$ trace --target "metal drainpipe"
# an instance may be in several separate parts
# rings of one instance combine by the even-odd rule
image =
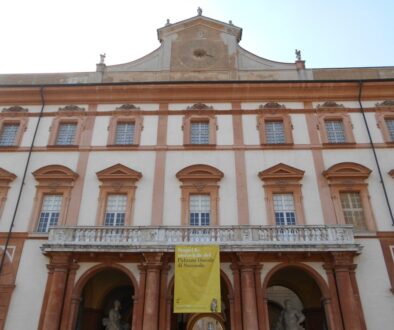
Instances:
[[[371,135],[370,131],[363,107],[361,101],[363,83],[364,82],[360,80],[358,83],[359,87],[358,100],[359,105],[363,118],[366,129],[368,134],[369,140],[374,157],[375,161],[377,167],[381,185],[383,190],[387,206],[391,219],[392,224],[394,227],[394,217],[393,213],[388,196],[385,184],[383,178],[379,162],[373,141]]]
[[[3,252],[0,263],[0,274],[1,274],[5,260],[8,247],[17,213],[21,197],[25,183],[26,176],[33,149],[35,140],[38,130],[38,129],[42,116],[45,105],[44,92],[44,86],[41,86],[40,89],[41,109],[35,129],[32,141],[30,146],[28,155],[24,170],[24,171],[20,188],[12,219],[8,232]]]

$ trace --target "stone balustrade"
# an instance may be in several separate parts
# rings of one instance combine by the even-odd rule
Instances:
[[[55,227],[50,230],[48,240],[42,247],[44,251],[117,251],[121,252],[140,251],[173,251],[176,245],[219,244],[222,251],[355,251],[360,250],[360,246],[355,242],[352,226],[344,225],[320,226],[214,226],[204,227],[182,226],[169,226],[109,227],[99,226],[93,227],[82,226],[74,227]]]

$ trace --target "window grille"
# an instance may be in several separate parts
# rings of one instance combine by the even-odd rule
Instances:
[[[115,144],[123,145],[134,144],[135,124],[131,122],[122,122],[117,124],[116,131]]]
[[[209,144],[209,123],[207,122],[192,122],[191,125],[191,136],[190,143],[193,144]]]
[[[45,195],[43,199],[37,230],[39,232],[48,232],[50,227],[56,226],[58,224],[63,197],[60,195]]]
[[[327,135],[327,139],[329,143],[345,143],[346,139],[344,127],[342,120],[327,120],[326,119],[325,124]]]
[[[281,144],[285,143],[285,137],[284,126],[283,121],[267,121],[265,124],[266,143],[269,144]]]
[[[0,145],[3,146],[11,146],[15,145],[16,138],[19,128],[19,124],[4,124],[1,131],[0,138]]]
[[[274,194],[273,197],[274,210],[276,225],[296,225],[296,218],[294,200],[293,194],[288,193],[286,194]]]
[[[125,217],[127,201],[127,195],[108,195],[107,200],[106,210],[105,217],[105,226],[124,226],[125,222]]]
[[[74,145],[75,143],[75,137],[76,133],[77,125],[76,123],[62,123],[59,125],[58,132],[56,142],[57,145]]]

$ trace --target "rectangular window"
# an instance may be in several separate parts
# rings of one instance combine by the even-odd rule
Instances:
[[[56,226],[58,223],[63,198],[62,195],[45,195],[43,199],[37,230],[37,232],[48,232],[50,227]]]
[[[345,143],[346,139],[344,127],[342,120],[325,120],[325,126],[327,134],[327,137],[328,143]]]
[[[190,143],[193,144],[209,144],[209,122],[191,122],[191,126],[190,135],[191,133],[190,139]]]
[[[61,123],[58,128],[58,131],[56,141],[56,145],[74,145],[75,143],[75,137],[77,128],[77,124],[75,123]]]
[[[16,138],[19,128],[19,124],[15,123],[17,124],[4,124],[1,131],[0,138],[0,146],[11,146],[15,145]]]
[[[210,224],[211,204],[210,195],[190,195],[189,200],[189,222],[191,226],[209,226]]]
[[[126,145],[133,144],[134,142],[135,127],[135,123],[131,122],[121,122],[117,124],[116,129],[115,144],[122,145]]]
[[[290,192],[285,194],[273,194],[273,199],[275,219],[276,225],[296,225],[296,216],[295,211],[294,196]]]
[[[386,124],[388,132],[390,137],[390,141],[394,142],[394,119],[385,119]]]
[[[281,144],[285,143],[285,137],[284,126],[283,121],[266,121],[265,124],[266,144]]]
[[[340,192],[340,198],[342,209],[344,216],[346,224],[351,224],[357,229],[361,229],[366,230],[363,206],[362,205],[360,194],[357,192]]]
[[[125,220],[126,209],[127,201],[127,195],[116,195],[112,194],[107,196],[107,201],[105,217],[105,226],[124,226]]]

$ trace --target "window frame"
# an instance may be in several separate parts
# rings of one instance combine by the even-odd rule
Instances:
[[[355,141],[353,133],[353,126],[351,122],[349,114],[345,112],[337,112],[333,113],[322,113],[318,115],[318,123],[319,121],[318,128],[320,133],[321,141],[323,145],[331,146],[333,147],[338,146],[338,147],[355,144]],[[345,142],[329,142],[328,135],[326,127],[326,121],[341,121],[344,129]],[[325,111],[320,109],[319,111]]]
[[[64,194],[55,194],[45,193],[42,197],[40,210],[39,210],[36,229],[36,232],[41,234],[48,233],[51,226],[47,223],[45,231],[40,231],[38,230],[40,226],[41,220],[41,216],[43,212],[44,203],[47,196],[59,196],[62,198],[60,207],[59,211],[59,215],[57,220],[56,225],[58,225],[62,209],[64,196],[62,195]],[[48,220],[49,224],[52,217],[53,212],[50,212],[51,216]]]
[[[286,146],[294,144],[292,132],[293,127],[291,121],[291,116],[287,113],[265,113],[257,116],[257,128],[259,131],[260,140],[260,144],[266,146]],[[279,121],[283,123],[284,134],[285,142],[283,143],[268,143],[266,134],[267,132],[266,128],[267,122],[279,122]]]
[[[126,114],[124,113],[125,109],[121,114],[116,114],[111,117],[109,123],[108,129],[108,133],[107,146],[116,147],[126,147],[139,146],[141,139],[141,135],[143,128],[143,116],[134,113]],[[116,144],[116,133],[117,127],[119,123],[134,123],[134,129],[133,144]]]
[[[7,197],[11,182],[12,182],[16,179],[16,175],[2,168],[0,168],[0,220],[1,222],[1,217],[4,210]]]
[[[211,203],[210,226],[214,226],[219,225],[219,191],[220,185],[218,184],[224,175],[221,171],[209,165],[199,164],[189,166],[179,171],[176,175],[177,179],[181,182],[181,225],[190,226],[189,220],[190,210],[190,195],[209,195]]]
[[[343,192],[355,192],[359,193],[364,213],[365,226],[369,232],[374,232],[377,230],[376,223],[371,204],[368,189],[368,185],[365,181],[369,176],[372,171],[365,166],[355,163],[346,162],[342,163],[339,163],[332,166],[323,172],[323,175],[326,179],[330,188],[331,196],[334,206],[337,223],[345,225],[346,223],[344,214],[341,203],[340,194]],[[355,231],[360,231],[356,227]]]
[[[48,144],[48,146],[53,147],[65,148],[76,147],[80,146],[80,141],[82,133],[84,126],[85,118],[74,116],[66,117],[60,116],[56,116],[53,120],[52,124],[50,128],[50,134]],[[76,124],[76,129],[74,139],[74,144],[57,144],[57,139],[60,125],[65,124],[71,124],[69,123]]]
[[[117,210],[116,212],[111,212],[112,213],[115,213],[116,216],[115,215],[114,224],[112,225],[108,225],[107,222],[107,214],[109,214],[110,212],[108,212],[108,206],[109,198],[112,196],[124,196],[126,199],[126,203],[124,213],[123,225],[122,226],[125,226],[126,216],[128,210],[127,203],[128,198],[127,194],[115,193],[110,193],[106,195],[105,208],[104,213],[103,224],[106,226],[120,227],[116,223],[117,218],[116,220],[118,214],[122,214]]]
[[[98,201],[99,200],[96,219],[96,225],[105,225],[105,217],[108,198],[109,195],[126,195],[127,199],[126,206],[126,211],[124,223],[124,226],[129,226],[133,224],[133,219],[136,189],[136,182],[141,179],[142,175],[141,173],[136,171],[121,164],[117,164],[96,173],[97,179],[101,182]]]
[[[49,234],[47,233],[37,231],[39,222],[39,219],[45,195],[63,195],[61,209],[57,225],[60,226],[66,224],[67,220],[68,207],[71,199],[71,193],[75,182],[79,175],[63,165],[48,165],[37,170],[32,173],[38,183],[36,187],[36,191],[30,223],[30,232],[41,234]]]
[[[263,182],[265,205],[266,203],[267,225],[277,226],[275,217],[274,198],[274,194],[292,194],[294,202],[295,210],[296,225],[304,225],[305,221],[302,192],[302,185],[300,182],[304,175],[304,171],[298,169],[282,163],[278,164],[260,172],[258,175]]]
[[[375,115],[377,123],[378,128],[382,131],[381,132],[384,142],[390,144],[394,144],[394,139],[391,138],[389,130],[387,126],[386,120],[394,120],[394,110],[388,111],[390,110],[385,110],[383,111],[377,111]]]
[[[0,134],[2,134],[4,126],[11,124],[11,125],[15,124],[19,125],[17,132],[14,139],[14,144],[10,145],[0,145],[0,148],[4,149],[5,148],[14,148],[19,147],[22,141],[23,135],[27,128],[27,123],[28,119],[26,118],[0,118]]]
[[[216,132],[218,129],[216,116],[212,111],[208,110],[204,110],[204,112],[198,111],[198,113],[192,112],[186,114],[183,118],[183,123],[182,127],[183,131],[183,142],[185,146],[194,147],[215,146],[217,141]],[[193,122],[207,122],[208,126],[209,142],[206,144],[196,144],[192,143],[191,138],[191,127]]]

